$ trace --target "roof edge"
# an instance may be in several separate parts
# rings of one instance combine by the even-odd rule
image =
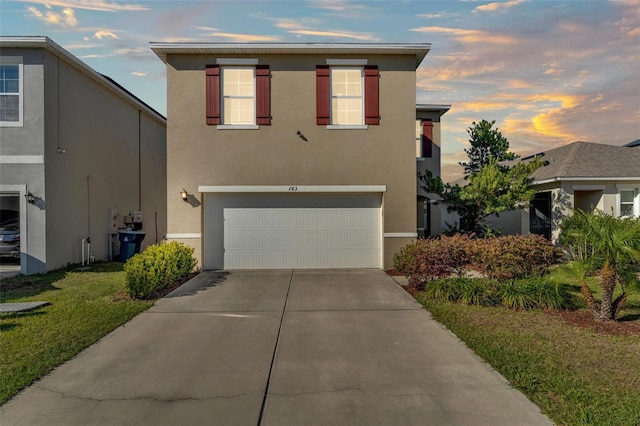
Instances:
[[[145,111],[159,120],[166,123],[166,117],[150,106],[114,80],[98,72],[81,60],[58,44],[47,36],[0,36],[0,47],[7,48],[42,48],[59,57],[72,66],[80,70],[86,75],[109,89],[123,99]]]
[[[432,112],[430,111],[439,112],[441,116],[442,115],[443,115],[451,109],[451,105],[449,104],[416,104],[416,111],[421,112]]]
[[[589,176],[567,176],[563,177],[556,177],[538,180],[533,181],[531,185],[540,185],[550,183],[566,181],[566,182],[577,181],[640,181],[640,176],[622,176],[618,177],[612,176],[603,176],[599,177]]]
[[[280,53],[285,50],[294,53],[335,53],[346,50],[351,51],[355,54],[369,54],[373,53],[396,54],[412,54],[416,56],[416,69],[431,49],[431,43],[221,43],[191,42],[187,43],[179,42],[150,42],[149,45],[151,50],[165,63],[168,54],[182,54],[189,53],[202,54],[229,53],[232,49],[234,53],[245,54],[259,54]]]

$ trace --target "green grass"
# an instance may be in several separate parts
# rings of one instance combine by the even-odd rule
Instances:
[[[30,286],[0,293],[0,301],[4,303],[11,302],[46,301],[52,305],[26,313],[0,314],[0,403],[5,402],[22,389],[72,357],[136,315],[152,306],[153,302],[130,300],[125,291],[125,277],[121,263],[96,263],[87,271],[80,271],[70,268],[41,275],[16,277],[2,281],[2,287],[19,282],[29,281]]]
[[[534,402],[558,425],[640,425],[640,336],[612,336],[568,325],[562,319],[539,310],[527,311],[514,311],[499,307],[492,308],[461,305],[431,300],[420,295],[416,298],[431,312],[434,318],[441,322]],[[565,268],[559,268],[551,275],[554,279],[566,285],[577,301],[578,285]],[[626,309],[621,312],[621,319],[638,321],[637,315],[640,311],[640,295],[634,294],[629,299]]]

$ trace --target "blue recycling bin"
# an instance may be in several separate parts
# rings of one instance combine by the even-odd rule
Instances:
[[[144,239],[146,233],[141,231],[131,231],[119,230],[118,233],[120,244],[120,257],[122,262],[125,262],[135,254],[140,253],[140,249],[141,243]]]

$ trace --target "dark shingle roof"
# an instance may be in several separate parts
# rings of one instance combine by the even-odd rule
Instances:
[[[540,168],[532,175],[536,181],[555,178],[572,177],[586,177],[590,178],[603,177],[627,177],[640,178],[640,150],[626,147],[584,142],[575,142],[565,146],[544,152],[543,161],[548,162],[546,166]]]

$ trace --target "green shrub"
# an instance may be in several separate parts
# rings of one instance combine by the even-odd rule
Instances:
[[[499,281],[475,278],[447,278],[430,281],[426,284],[421,295],[429,299],[451,302],[467,305],[484,306],[492,306],[501,305],[510,309],[522,310],[537,309],[561,309],[564,305],[564,295],[559,291],[558,286],[549,280],[532,279],[522,280]]]
[[[424,291],[424,295],[431,299],[453,302],[467,305],[486,306],[490,306],[495,304],[495,282],[476,278],[463,278],[457,277],[455,278],[448,278],[435,280],[426,284]]]
[[[524,280],[513,280],[500,282],[496,288],[496,293],[502,305],[510,309],[521,310],[525,310],[538,308],[543,309],[560,309],[564,304],[564,298],[557,285],[549,280],[528,279]]]
[[[153,294],[170,286],[177,281],[192,272],[196,265],[193,255],[194,249],[178,242],[162,242],[162,243],[150,246],[141,253],[135,255],[125,263],[124,268],[127,284],[127,290],[131,298],[147,299],[153,296]]]
[[[550,267],[561,257],[562,251],[556,247],[549,241],[539,235],[532,234],[527,236],[517,235],[504,236],[481,239],[474,239],[468,249],[472,262],[472,266],[488,278],[499,280],[508,280],[536,276],[541,276],[549,272]]]

